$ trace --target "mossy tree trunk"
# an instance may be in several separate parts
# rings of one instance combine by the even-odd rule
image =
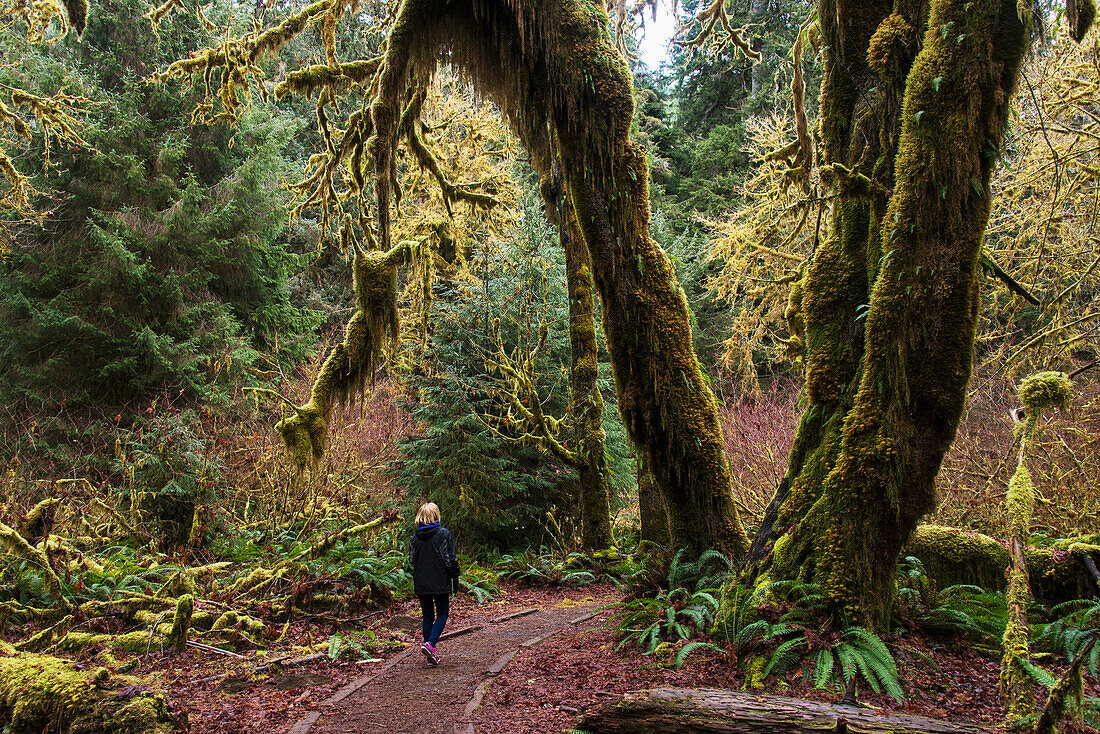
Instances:
[[[660,494],[656,487],[652,474],[649,469],[644,455],[637,456],[637,486],[640,521],[640,540],[652,542],[660,546],[667,546],[669,542],[669,533],[668,514]]]
[[[748,575],[760,579],[800,578],[817,582],[845,624],[882,624],[888,619],[897,555],[920,519],[933,505],[933,480],[956,431],[969,379],[978,303],[977,260],[990,206],[989,180],[1003,137],[1008,107],[1031,36],[1026,18],[1021,20],[1015,0],[844,0],[818,0],[818,13],[826,53],[821,107],[822,179],[835,193],[830,234],[817,251],[802,287],[806,329],[806,375],[809,406],[800,421],[785,480],[772,502],[749,559]]]
[[[565,202],[559,209],[559,229],[566,260],[569,307],[569,334],[571,349],[571,407],[576,432],[573,452],[577,457],[576,467],[580,492],[582,545],[587,549],[604,549],[612,545],[608,472],[605,449],[606,435],[602,425],[603,399],[598,387],[598,346],[596,336],[594,293],[588,254],[570,205]]]
[[[723,452],[716,405],[693,353],[687,303],[667,256],[649,236],[648,169],[643,151],[629,140],[633,103],[631,73],[610,36],[604,5],[581,0],[538,2],[531,0],[403,0],[392,30],[371,113],[375,135],[366,145],[375,173],[383,248],[388,240],[389,185],[401,106],[411,81],[429,76],[446,48],[446,60],[466,72],[480,91],[495,100],[508,116],[541,175],[551,173],[551,140],[557,140],[566,188],[589,254],[592,273],[604,307],[604,325],[625,425],[635,443],[644,448],[669,512],[672,543],[697,554],[712,546],[741,557],[748,542],[732,501],[730,472]]]

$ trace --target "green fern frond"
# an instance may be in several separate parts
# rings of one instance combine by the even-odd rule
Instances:
[[[701,591],[697,591],[689,598],[688,603],[694,605],[699,604],[703,604],[707,605],[716,611],[720,605],[718,598],[711,592],[705,590]]]
[[[867,652],[869,656],[879,662],[883,668],[889,671],[895,678],[897,674],[896,666],[892,656],[883,641],[875,633],[860,627],[849,627],[842,633],[843,637],[848,639],[857,649],[861,649]]]
[[[857,665],[854,658],[854,653],[852,648],[848,643],[840,642],[833,648],[837,660],[840,664],[842,677],[845,682],[849,681],[857,673]]]
[[[1057,679],[1049,672],[1033,663],[1029,660],[1016,654],[1014,657],[1024,671],[1037,682],[1041,685],[1049,689],[1056,685]]]
[[[824,689],[833,678],[833,670],[835,662],[835,657],[833,651],[826,649],[819,652],[815,661],[814,680],[814,684],[815,688]]]
[[[765,620],[759,620],[743,627],[734,637],[734,642],[740,647],[744,647],[756,637],[767,637],[769,632],[770,623]]]
[[[778,646],[771,657],[762,674],[764,678],[773,673],[778,676],[788,669],[793,663],[793,662],[801,657],[797,650],[800,645],[806,645],[806,639],[803,635],[785,642]]]
[[[704,610],[696,607],[686,607],[680,611],[680,614],[686,617],[692,621],[697,629],[701,630],[706,626],[709,616]]]
[[[985,589],[977,586],[964,584],[959,584],[944,588],[939,593],[940,598],[949,597],[960,597],[970,595],[984,595],[988,593]]]
[[[711,650],[722,653],[726,652],[720,647],[712,643],[703,641],[694,641],[683,646],[677,653],[675,657],[675,666],[678,670],[683,666],[688,656],[692,653],[699,650]]]

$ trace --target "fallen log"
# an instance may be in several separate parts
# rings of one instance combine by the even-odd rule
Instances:
[[[807,700],[720,689],[680,689],[662,688],[629,692],[604,704],[580,718],[574,728],[596,734],[822,734],[827,731],[842,734],[975,734],[996,731],[995,727],[984,727],[905,715],[883,714],[849,705],[833,705]]]
[[[958,584],[970,584],[993,590],[1004,590],[1007,585],[1006,569],[1010,566],[1010,555],[1007,542],[995,537],[944,526],[920,525],[902,552],[902,556],[913,556],[919,559],[930,577],[936,580],[940,588]],[[1100,547],[1088,542],[1072,542],[1061,548],[1025,547],[1024,554],[1032,593],[1038,601],[1054,604],[1074,599],[1096,596],[1100,588],[1089,567],[1100,554]]]

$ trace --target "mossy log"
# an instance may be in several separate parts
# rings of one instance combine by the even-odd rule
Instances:
[[[794,698],[762,695],[722,689],[675,689],[667,688],[630,692],[603,705],[595,711],[587,714],[576,724],[576,729],[599,734],[819,734],[823,732],[845,732],[873,734],[975,734],[992,730],[975,726],[913,716],[876,714],[873,710],[844,705],[834,705]]]
[[[70,631],[57,644],[57,649],[68,652],[78,652],[88,647],[107,648],[135,654],[158,653],[167,650],[166,643],[166,635],[149,630],[140,630],[116,635]]]
[[[132,734],[166,734],[173,730],[165,702],[161,696],[148,693],[138,679],[113,675],[105,668],[77,670],[68,662],[54,657],[39,655],[25,655],[13,657],[0,657],[0,722],[7,722],[7,731],[19,734],[33,732],[49,732],[53,734],[105,734],[117,732]]]
[[[992,590],[1005,590],[1007,585],[1006,571],[1011,562],[1008,542],[990,536],[938,525],[922,525],[916,529],[902,553],[920,560],[929,576],[935,579],[941,588],[957,584],[969,584]],[[1084,563],[1086,557],[1100,558],[1100,546],[1075,543],[1064,549],[1027,547],[1024,551],[1032,592],[1039,601],[1050,604],[1073,599],[1096,596],[1100,590]]]

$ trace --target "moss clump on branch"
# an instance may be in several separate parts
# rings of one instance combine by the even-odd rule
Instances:
[[[23,655],[15,657],[0,658],[0,720],[7,721],[12,732],[56,732],[60,734],[106,732],[126,732],[130,734],[166,734],[173,730],[164,700],[159,696],[140,692],[136,695],[129,693],[120,695],[119,691],[140,689],[140,681],[132,678],[113,676],[104,668],[77,670],[61,659],[40,655]]]
[[[1041,372],[1027,377],[1021,383],[1018,390],[1018,395],[1026,410],[1026,418],[1030,420],[1033,416],[1037,419],[1040,414],[1050,408],[1068,409],[1073,399],[1073,384],[1066,373],[1060,372]]]

